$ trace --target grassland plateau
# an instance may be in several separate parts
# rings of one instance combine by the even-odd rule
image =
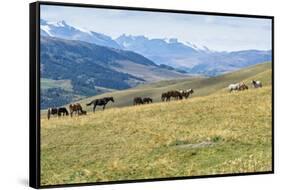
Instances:
[[[185,176],[191,176],[266,171],[270,171],[272,166],[272,100],[271,63],[264,63],[235,72],[211,78],[195,78],[166,81],[140,86],[127,90],[110,92],[102,96],[113,96],[116,100],[104,111],[97,111],[93,114],[88,106],[88,115],[79,117],[64,117],[47,119],[42,110],[41,127],[41,185],[92,182],[127,180]],[[170,89],[186,89],[193,88],[195,92],[190,99],[167,102],[160,102],[160,94]],[[251,87],[245,91],[230,93],[226,90],[227,84],[243,81],[249,85],[252,79],[263,81],[264,87],[257,89]],[[132,97],[137,96],[150,96],[156,101],[152,104],[137,106],[132,106]],[[96,96],[80,101],[83,106],[90,100],[100,96]]]

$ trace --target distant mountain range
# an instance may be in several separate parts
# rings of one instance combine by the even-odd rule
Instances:
[[[199,48],[197,46],[190,43],[184,43],[180,42],[176,39],[149,39],[144,36],[122,35],[116,39],[117,43],[124,49],[134,51],[143,55],[152,60],[157,64],[164,64],[187,71],[188,73],[208,75],[211,76],[218,75],[224,73],[233,71],[252,65],[263,62],[270,61],[271,59],[271,51],[249,50],[242,51],[224,52],[211,51],[207,47]]]
[[[48,81],[49,86],[54,86],[54,88],[48,88],[42,91],[41,107],[44,108],[52,106],[62,105],[67,103],[75,97],[92,96],[106,91],[126,89],[144,83],[166,79],[180,78],[188,76],[178,72],[172,68],[158,65],[141,55],[133,52],[98,45],[81,41],[73,40],[67,40],[59,38],[45,36],[41,36],[41,77],[43,80],[52,79]],[[61,81],[70,81],[71,85],[67,90],[59,88],[55,83],[61,83]]]
[[[167,65],[181,71],[185,71],[192,74],[201,74],[211,76],[233,71],[245,67],[259,63],[269,61],[271,60],[272,55],[271,51],[250,50],[227,52],[221,52],[213,51],[205,47],[199,48],[194,44],[187,42],[179,42],[176,38],[168,39],[148,39],[147,37],[143,36],[122,35],[115,39],[112,38],[103,34],[79,28],[68,25],[65,21],[55,22],[48,22],[41,19],[41,35],[56,37],[65,39],[85,41],[85,42],[94,43],[98,45],[120,49],[133,51],[146,57],[154,62],[158,65]]]

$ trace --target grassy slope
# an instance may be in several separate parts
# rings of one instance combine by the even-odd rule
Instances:
[[[239,82],[244,80],[248,85],[252,79],[257,79],[254,76],[265,71],[271,72],[271,64],[267,63],[263,63],[244,69],[240,70],[236,72],[226,74],[221,76],[210,78],[192,78],[175,80],[163,81],[151,84],[144,85],[131,89],[120,91],[111,92],[96,96],[85,99],[81,101],[83,107],[85,107],[85,104],[94,99],[103,97],[108,96],[113,96],[115,100],[115,104],[109,103],[107,106],[108,108],[113,107],[119,107],[128,106],[133,104],[133,98],[137,96],[143,97],[148,96],[153,98],[154,102],[159,102],[162,93],[170,90],[185,89],[193,88],[196,92],[191,96],[194,97],[209,95],[219,90],[226,88],[230,84]],[[88,112],[90,109],[88,106]]]
[[[119,108],[114,108],[101,112],[91,113],[84,117],[53,119],[49,121],[42,119],[41,148],[42,152],[41,163],[42,171],[41,178],[43,184],[77,183],[84,182],[152,178],[193,175],[203,175],[224,173],[266,171],[271,170],[271,91],[270,70],[266,71],[261,70],[255,75],[246,74],[240,80],[262,79],[266,86],[260,89],[252,89],[242,92],[229,94],[224,89],[212,95],[193,98],[187,100],[153,104],[133,107]],[[236,79],[238,76],[227,76],[224,80]],[[216,82],[211,82],[212,87],[217,87]],[[207,90],[201,89],[203,95]],[[229,75],[239,75],[234,73]],[[239,73],[243,75],[244,71]]]

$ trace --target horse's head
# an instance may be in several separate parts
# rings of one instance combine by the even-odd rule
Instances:
[[[194,93],[194,90],[193,89],[189,89],[189,93],[192,94]]]
[[[113,97],[109,97],[109,100],[113,102],[114,102],[114,98]]]

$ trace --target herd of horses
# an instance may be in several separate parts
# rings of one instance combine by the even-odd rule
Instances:
[[[239,82],[241,83],[231,84],[228,86],[229,92],[237,91],[241,91],[246,90],[249,88],[244,82]],[[251,83],[252,84],[254,88],[261,88],[262,86],[262,85],[261,81],[258,81],[252,80]]]
[[[78,116],[83,115],[87,115],[87,113],[82,107],[80,103],[69,104],[69,113],[66,107],[53,108],[49,108],[47,114],[47,118],[50,119],[51,115],[58,116],[58,117],[70,115],[72,118],[73,114],[74,114]],[[162,102],[169,101],[170,101],[172,97],[174,100],[180,100],[184,98],[186,99],[191,96],[190,95],[194,93],[194,89],[190,89],[186,90],[173,90],[166,92],[162,93],[161,98]],[[95,112],[96,107],[99,106],[103,106],[103,111],[109,102],[113,102],[114,104],[114,98],[112,97],[102,97],[104,98],[96,99],[86,104],[86,106],[93,106],[93,112]],[[228,86],[229,92],[247,90],[249,87],[243,82],[239,82],[241,83],[231,84]],[[133,100],[133,105],[137,105],[153,103],[153,99],[149,97],[135,97]],[[254,88],[261,88],[263,84],[259,81],[252,80],[251,82]]]
[[[70,111],[70,115],[72,118],[73,114],[74,114],[78,116],[83,115],[87,115],[87,111],[83,110],[83,109],[80,103],[69,104],[69,113],[66,107],[54,108],[48,108],[47,114],[47,118],[50,119],[51,115],[58,116],[58,117],[63,116],[68,116]],[[105,108],[106,104],[110,101],[114,102],[114,101],[113,97],[103,97],[105,98],[97,99],[96,99],[85,105],[88,106],[93,105],[93,112],[95,112],[96,106],[103,106],[103,111]]]

